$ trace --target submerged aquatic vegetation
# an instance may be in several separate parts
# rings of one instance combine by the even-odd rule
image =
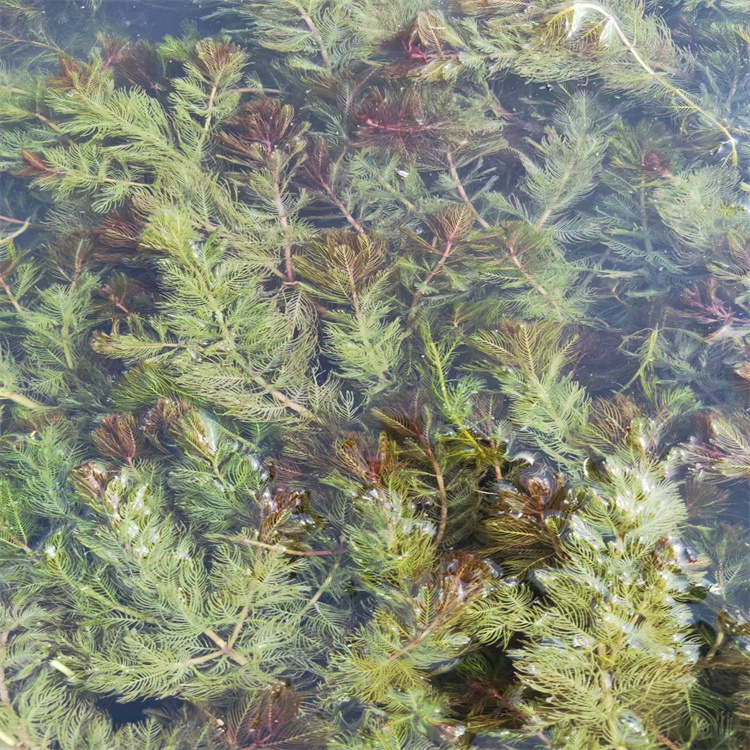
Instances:
[[[226,30],[145,41],[107,32],[107,0],[89,6],[0,0],[0,44],[8,63],[0,71],[0,571],[0,745],[25,750],[132,748],[571,748],[739,748],[746,740],[750,706],[746,497],[750,466],[747,411],[748,361],[750,31],[745,3],[630,3],[385,0],[220,0],[211,17]],[[71,41],[58,31],[89,15],[93,33]]]

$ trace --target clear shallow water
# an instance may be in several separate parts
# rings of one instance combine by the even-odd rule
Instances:
[[[81,581],[110,575],[114,612],[139,611],[151,583],[143,571],[152,552],[140,506],[162,519],[170,507],[212,570],[220,564],[217,534],[252,568],[258,543],[307,566],[267,586],[307,586],[302,601],[259,610],[245,630],[232,621],[201,630],[178,662],[209,657],[207,671],[137,690],[98,645],[74,664],[99,708],[119,725],[134,725],[155,708],[226,714],[237,693],[227,669],[265,648],[264,619],[293,663],[269,670],[303,695],[303,719],[332,721],[308,747],[379,747],[367,732],[394,732],[393,747],[742,747],[743,645],[747,604],[747,344],[746,87],[740,53],[703,28],[737,11],[662,9],[679,50],[693,50],[698,62],[669,79],[678,56],[639,29],[654,66],[649,74],[625,48],[614,62],[605,55],[612,35],[630,33],[626,20],[569,15],[562,36],[551,27],[541,58],[503,36],[502,24],[521,23],[502,8],[459,3],[447,17],[453,36],[433,17],[394,17],[383,4],[367,5],[367,27],[323,11],[270,21],[260,6],[215,18],[215,6],[104,2],[98,10],[58,3],[40,6],[58,24],[43,44],[42,76],[56,75],[55,44],[82,62],[93,48],[122,91],[144,90],[167,119],[161,133],[143,138],[137,111],[102,132],[107,108],[65,109],[85,86],[86,68],[64,63],[55,83],[61,99],[24,100],[30,113],[5,128],[40,127],[2,140],[2,237],[26,227],[15,243],[44,269],[27,285],[14,262],[3,316],[9,356],[21,368],[5,378],[5,465],[18,497],[36,497],[36,474],[12,452],[51,425],[70,422],[76,460],[56,470],[49,510],[37,508],[26,546],[53,559],[62,538],[80,553]],[[198,39],[230,28],[232,39],[251,50],[243,75],[229,85],[245,105],[219,104],[206,71],[228,51],[200,54],[175,46],[140,69],[120,50],[180,33],[185,21],[196,24]],[[681,671],[654,671],[659,701],[699,684],[708,709],[683,723],[648,715],[642,689],[587,733],[582,686],[593,684],[597,709],[607,706],[613,684],[625,694],[641,654]],[[509,639],[481,640],[468,623],[429,602],[457,599],[463,612],[497,587],[502,595],[526,585],[552,624],[548,631],[514,623]],[[367,700],[369,662],[347,663],[353,637],[374,642],[378,619],[390,611],[399,635],[371,658],[383,669],[403,662],[442,696],[410,687]],[[121,517],[99,501],[126,498],[151,468],[159,474],[166,503],[133,495],[132,524],[142,557],[119,559]],[[574,635],[566,631],[549,570],[580,587],[593,580],[592,621]],[[280,703],[250,690],[250,725],[206,741],[208,747],[257,746],[258,728]],[[597,653],[596,669],[566,694],[554,651]],[[188,62],[201,70],[201,101],[180,122],[174,102]],[[126,636],[79,603],[61,610],[87,627],[110,628],[116,649],[125,652]],[[21,90],[31,52],[20,35],[2,50]],[[13,595],[37,579],[34,567],[3,557]],[[65,154],[82,144],[106,145],[82,167],[47,149],[51,138]],[[173,602],[150,624],[132,627],[157,639],[175,623]],[[195,234],[172,245],[181,200]],[[92,288],[82,313],[60,303],[78,293],[79,277]],[[402,562],[420,548],[420,533],[433,541],[422,569]],[[233,657],[210,649],[229,641],[236,625],[242,636]],[[312,608],[317,614],[289,635],[282,624]],[[51,590],[70,597],[70,580],[53,571]],[[124,47],[92,39],[100,32],[129,38]],[[609,642],[602,632],[623,616],[623,634]],[[431,640],[443,619],[456,643]],[[197,551],[175,547],[174,556],[191,566]],[[726,717],[728,729],[710,727],[705,713]],[[26,416],[31,397],[51,416]],[[167,657],[152,644],[137,643],[159,663]],[[665,80],[684,87],[688,103],[663,86]],[[188,747],[189,721],[172,717]],[[234,265],[212,264],[216,246]],[[661,600],[643,595],[668,581]],[[535,679],[549,669],[557,690]],[[61,190],[67,170],[79,175]],[[517,537],[535,537],[529,552]]]

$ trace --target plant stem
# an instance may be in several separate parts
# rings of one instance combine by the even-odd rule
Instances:
[[[248,662],[247,658],[232,649],[227,642],[222,639],[216,632],[210,629],[206,629],[202,632],[208,637],[221,649],[223,654],[227,655],[240,666],[246,666]]]
[[[273,180],[274,201],[276,206],[280,224],[282,228],[285,239],[285,245],[284,254],[285,262],[286,282],[293,283],[295,279],[292,257],[292,245],[289,234],[290,227],[288,217],[284,205],[280,182],[280,177],[277,165],[272,154],[270,161],[270,169],[272,174]]]
[[[225,655],[225,652],[222,650],[218,650],[202,656],[200,657],[195,657],[187,660],[181,664],[185,666],[192,666],[204,663],[215,659]]]
[[[681,750],[681,748],[673,742],[667,737],[663,734],[658,734],[657,738],[660,742],[671,750]]]
[[[297,9],[309,30],[319,49],[320,54],[327,72],[331,77],[333,73],[330,57],[325,45],[323,37],[320,31],[317,27],[314,21],[301,4],[295,0],[291,0],[291,4]]]
[[[232,650],[236,642],[240,635],[250,610],[250,603],[248,600],[243,607],[227,644],[227,649]]]
[[[265,94],[269,93],[278,95],[282,93],[280,89],[272,88],[262,87],[248,87],[242,88],[232,89],[232,93],[237,93],[241,94],[246,93],[258,93]]]
[[[556,300],[548,293],[546,289],[529,274],[521,263],[513,245],[508,242],[507,249],[512,262],[527,281],[531,285],[551,303],[558,313],[562,316],[562,312]]]
[[[10,302],[18,314],[23,314],[24,310],[13,293],[9,285],[4,276],[0,276],[0,285],[4,290]]]
[[[210,285],[205,280],[202,269],[196,262],[192,266],[205,298],[214,315],[224,340],[239,366],[245,370],[249,369],[249,362],[236,347],[234,335],[227,324],[222,310],[215,298]],[[263,390],[289,409],[312,421],[320,421],[312,412],[302,405],[292,400],[283,393],[269,384],[261,375],[253,374],[251,376],[255,383],[260,386]]]
[[[45,405],[21,394],[7,389],[0,389],[0,400],[9,400],[25,408],[32,410],[43,409]]]
[[[34,117],[42,122],[55,132],[59,134],[63,133],[63,130],[55,123],[48,118],[41,114],[35,111]],[[70,145],[73,143],[70,139],[66,139]]]
[[[414,317],[419,303],[424,295],[423,289],[429,285],[432,281],[440,272],[452,253],[455,247],[454,242],[447,242],[440,258],[433,267],[430,272],[421,285],[422,289],[418,290],[413,297],[409,315],[410,320]]]
[[[353,216],[342,201],[338,198],[330,187],[327,190],[327,191],[331,200],[334,204],[341,212],[350,224],[359,235],[365,235],[365,230],[362,226]]]
[[[444,537],[447,528],[448,518],[448,498],[445,484],[444,475],[431,447],[425,438],[423,438],[423,445],[437,482],[438,490],[438,494],[440,501],[440,517],[439,524],[435,540],[435,545],[440,545]]]
[[[2,215],[0,215],[0,221],[3,222],[12,223],[22,225],[28,224],[30,220],[22,220]]]
[[[372,353],[374,362],[379,360],[378,354],[373,345],[369,335],[365,317],[362,313],[354,270],[351,262],[347,262],[347,273],[351,291],[352,304],[362,340],[365,346]],[[377,371],[378,378],[382,384],[387,385],[388,381],[381,366]]]
[[[291,399],[279,390],[274,388],[263,378],[259,375],[254,375],[253,380],[265,390],[270,395],[289,409],[312,421],[320,421],[316,415],[307,408]]]
[[[33,550],[25,542],[17,538],[13,533],[7,533],[6,537],[4,541],[22,550],[28,554],[32,554]]]
[[[3,630],[0,634],[0,701],[6,706],[11,707],[11,701],[5,678],[4,664],[6,659],[7,645],[10,633],[10,630]]]
[[[225,537],[229,541],[281,552],[285,554],[304,557],[317,556],[324,556],[342,554],[348,550],[344,547],[341,547],[334,550],[295,550],[280,544],[271,544],[251,539],[246,537],[234,536]]]
[[[18,720],[19,726],[14,730],[20,735],[20,744],[10,735],[0,732],[0,740],[15,748],[23,748],[23,750],[33,750],[36,745],[23,727],[13,705],[7,685],[5,671],[5,663],[7,656],[7,645],[11,631],[6,629],[0,633],[0,703],[6,707]]]
[[[385,190],[391,194],[409,211],[413,213],[417,213],[417,206],[399,193],[399,191],[387,182],[387,180],[380,178],[379,183]]]
[[[207,111],[202,132],[195,149],[200,158],[200,156],[203,146],[209,134],[213,116],[213,111],[215,100],[218,90],[216,83],[211,90],[207,106]]]
[[[451,153],[447,152],[446,156],[449,167],[450,173],[458,193],[464,203],[473,214],[480,225],[487,230],[491,230],[491,226],[478,212],[467,194],[456,168]],[[507,247],[512,262],[528,282],[532,286],[549,301],[562,317],[562,312],[556,300],[548,293],[546,289],[529,274],[521,263],[511,244]],[[537,223],[536,228],[547,219],[551,208],[548,208]]]
[[[66,364],[69,370],[73,370],[77,367],[73,357],[72,350],[70,329],[71,317],[68,310],[63,310],[62,317],[61,342]],[[81,252],[83,248],[83,240],[81,240],[78,245],[75,258],[75,264],[71,281],[67,296],[70,302],[76,289],[78,281],[83,270],[83,262],[81,256]]]
[[[426,637],[436,629],[441,622],[441,617],[436,617],[430,625],[416,638],[404,647],[389,657],[388,661],[393,661],[408,653],[421,643]]]
[[[654,249],[652,240],[649,231],[648,213],[646,199],[646,190],[645,177],[641,176],[639,188],[639,208],[645,248],[648,254],[653,257]]]
[[[692,110],[698,113],[722,132],[731,148],[731,156],[732,164],[736,166],[739,162],[736,141],[727,126],[725,125],[695,102],[683,91],[654,70],[642,56],[624,32],[615,16],[599,4],[590,2],[577,2],[557,14],[555,18],[567,15],[578,10],[591,11],[604,17],[625,48],[641,68],[672,94],[681,100]]]
[[[558,188],[552,197],[547,203],[545,209],[534,224],[534,229],[541,230],[547,222],[554,211],[558,202],[562,196],[569,180],[572,176],[574,167],[574,163],[571,159],[567,164],[563,173],[560,177]]]
[[[16,223],[21,223],[21,226],[17,230],[6,236],[0,238],[0,246],[11,243],[14,240],[28,229],[31,223],[29,219],[22,222],[18,222],[18,220],[10,220]],[[5,217],[0,217],[2,220],[6,220]]]
[[[298,617],[300,617],[312,608],[318,602],[332,582],[336,572],[340,566],[340,560],[337,560],[326,578],[322,583],[316,592],[307,603],[303,609],[298,613]]]
[[[446,157],[452,179],[459,195],[466,206],[472,213],[477,221],[484,229],[491,230],[491,225],[479,214],[468,195],[458,173],[454,163],[452,153],[446,151]]]
[[[8,43],[32,46],[47,49],[59,55],[63,55],[65,54],[63,50],[55,45],[43,42],[25,39],[15,36],[8,32],[0,31],[0,40],[5,39]]]

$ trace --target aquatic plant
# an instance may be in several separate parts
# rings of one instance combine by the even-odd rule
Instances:
[[[457,0],[450,7],[428,0],[220,0],[212,15],[227,31],[206,36],[194,28],[154,43],[105,32],[107,2],[96,3],[92,32],[70,43],[33,3],[0,0],[0,43],[7,59],[0,81],[0,746],[28,750],[243,748],[439,749],[458,748],[738,748],[746,740],[750,701],[748,662],[746,489],[750,471],[747,407],[750,218],[747,209],[750,108],[748,9],[741,2],[666,4]],[[61,23],[91,11],[59,2],[49,15]]]

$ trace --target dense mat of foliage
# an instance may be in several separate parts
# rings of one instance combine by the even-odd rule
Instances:
[[[75,3],[0,0],[0,328],[0,747],[33,750],[324,748],[353,750],[741,748],[750,714],[746,479],[750,476],[748,397],[750,10],[747,0],[569,3],[523,0],[227,0],[211,8],[226,32],[206,38],[194,28],[155,44],[105,33],[107,1],[82,9]],[[71,36],[66,30],[100,18],[102,34]]]

